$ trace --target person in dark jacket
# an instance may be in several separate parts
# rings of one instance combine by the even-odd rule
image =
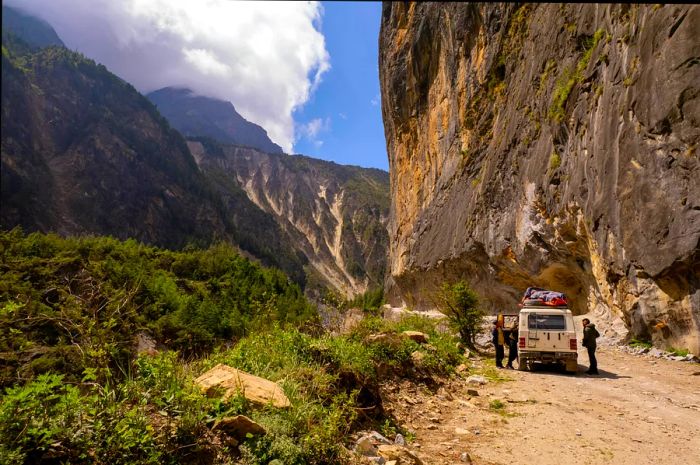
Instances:
[[[499,368],[504,368],[502,363],[504,358],[504,352],[505,336],[501,324],[498,320],[494,320],[493,326],[492,335],[496,353],[496,366]]]
[[[517,325],[513,325],[508,332],[507,340],[509,348],[508,362],[505,368],[514,369],[513,365],[513,361],[517,358],[518,354],[518,329]]]
[[[586,318],[582,320],[583,328],[583,338],[582,345],[588,350],[589,364],[589,370],[585,373],[594,375],[598,375],[597,362],[595,354],[597,346],[596,340],[600,335],[595,326],[589,319]]]

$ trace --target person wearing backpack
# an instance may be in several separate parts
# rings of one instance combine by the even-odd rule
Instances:
[[[598,376],[597,361],[595,354],[597,346],[596,340],[600,335],[595,326],[589,319],[585,318],[582,320],[583,328],[583,338],[582,345],[588,350],[589,364],[589,370],[584,373]]]

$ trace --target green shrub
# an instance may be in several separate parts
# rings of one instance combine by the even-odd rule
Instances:
[[[550,155],[549,163],[549,167],[550,171],[553,171],[560,167],[561,163],[561,159],[558,153],[554,152]]]
[[[495,410],[501,410],[505,408],[505,405],[501,400],[495,399],[491,401],[490,400],[489,407],[490,409]]]
[[[437,302],[441,310],[447,317],[451,325],[459,334],[461,342],[470,348],[474,348],[475,338],[479,331],[484,312],[479,306],[479,299],[477,293],[470,288],[466,282],[461,281],[453,284],[445,283],[437,295]]]
[[[44,374],[24,386],[18,386],[7,389],[0,405],[0,439],[2,455],[10,458],[9,463],[31,463],[40,461],[45,453],[71,461],[85,461],[89,459],[104,463],[127,464],[132,462],[160,464],[161,453],[156,446],[156,441],[144,411],[137,405],[130,406],[119,400],[115,392],[108,389],[88,389],[84,392],[74,385],[65,383],[62,375]]]
[[[0,386],[6,386],[19,375],[25,378],[51,371],[62,371],[69,380],[76,381],[85,368],[108,369],[112,376],[123,376],[133,356],[132,339],[137,331],[147,331],[161,343],[180,351],[183,356],[203,355],[223,342],[238,339],[250,332],[276,324],[300,326],[316,324],[318,316],[297,285],[292,283],[280,270],[263,268],[240,256],[230,245],[218,244],[203,250],[193,249],[177,252],[148,247],[130,239],[123,242],[107,237],[62,238],[36,233],[25,235],[19,230],[0,232],[0,303],[0,332],[12,336],[0,342],[0,350],[17,353],[14,364],[1,372]],[[22,359],[34,361],[21,364]]]

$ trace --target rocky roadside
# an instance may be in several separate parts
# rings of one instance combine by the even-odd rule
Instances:
[[[692,463],[693,451],[700,446],[700,426],[696,421],[700,403],[697,381],[700,371],[696,361],[686,361],[651,351],[643,353],[632,346],[603,346],[599,348],[600,377],[583,375],[587,361],[585,353],[579,353],[579,374],[571,375],[543,366],[530,373],[495,369],[491,357],[472,356],[469,367],[463,367],[451,378],[419,383],[407,380],[381,385],[381,394],[385,408],[402,430],[400,434],[382,430],[386,435],[369,432],[355,438],[356,463],[401,465],[406,464],[441,465],[467,463],[479,465],[542,463],[547,464],[653,464]],[[386,457],[379,452],[382,446],[398,445],[412,455]],[[673,449],[679,461],[674,461],[663,453]],[[364,448],[369,439],[375,449]]]

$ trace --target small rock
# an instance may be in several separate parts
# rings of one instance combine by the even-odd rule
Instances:
[[[426,334],[421,332],[415,331],[403,331],[402,334],[403,336],[416,342],[420,344],[424,344],[428,342],[429,338],[430,337]]]
[[[473,389],[468,389],[467,392],[468,395],[471,396],[475,397],[479,396],[479,392],[477,390]]]
[[[471,354],[471,351],[469,349],[465,349],[464,352],[464,357],[466,358],[470,358]]]
[[[385,465],[386,463],[384,458],[380,456],[370,456],[372,457],[367,457],[367,459],[370,463],[374,463],[380,465]]]
[[[468,372],[468,369],[467,365],[463,364],[459,364],[455,369],[455,371],[459,374],[465,373]]]
[[[394,440],[394,443],[401,446],[405,446],[406,444],[405,440],[402,434],[398,433],[400,434],[397,434]]]
[[[697,357],[693,354],[688,354],[685,358],[686,361],[696,361]]]
[[[427,429],[430,430],[436,430],[437,428],[438,427],[434,424],[431,424],[427,426]]]
[[[375,431],[372,431],[368,436],[376,442],[378,443],[385,444],[393,444],[390,440],[379,433]]]
[[[484,385],[488,382],[484,376],[476,375],[472,375],[467,378],[467,383],[473,385]]]
[[[398,465],[398,461],[396,460],[392,460],[385,462],[385,465]]]
[[[475,429],[474,432],[475,435],[480,435],[480,431],[479,429]]]
[[[157,349],[157,344],[154,338],[144,332],[138,332],[135,339],[136,350],[138,354],[145,354],[151,356],[156,356],[159,352]]]
[[[423,363],[425,359],[425,355],[423,352],[419,351],[415,351],[411,354],[411,358],[413,363],[416,367],[420,367],[423,366]]]
[[[241,440],[246,438],[248,434],[255,435],[265,435],[266,431],[262,426],[244,415],[235,415],[237,416],[224,418],[216,422],[211,431],[221,431],[238,440]]]
[[[369,335],[365,338],[365,342],[372,343],[382,343],[393,342],[394,337],[387,333],[374,333]]]
[[[423,465],[422,460],[406,448],[398,445],[381,445],[379,448],[379,454],[387,460],[395,460],[402,465]]]
[[[670,358],[675,361],[685,361],[686,359],[686,357],[684,356],[674,356]]]
[[[649,351],[649,355],[653,357],[660,358],[663,354],[663,352],[657,348],[654,348]]]
[[[470,464],[472,463],[472,459],[470,455],[466,452],[462,452],[464,453],[460,454],[460,460],[461,462]]]
[[[580,430],[577,430],[576,432],[576,436],[581,436],[582,434]]]
[[[469,431],[465,429],[457,427],[454,432],[457,435],[462,436],[469,435]]]
[[[357,441],[354,449],[356,453],[365,456],[377,456],[378,454],[377,449],[369,436],[367,435],[362,437]]]

